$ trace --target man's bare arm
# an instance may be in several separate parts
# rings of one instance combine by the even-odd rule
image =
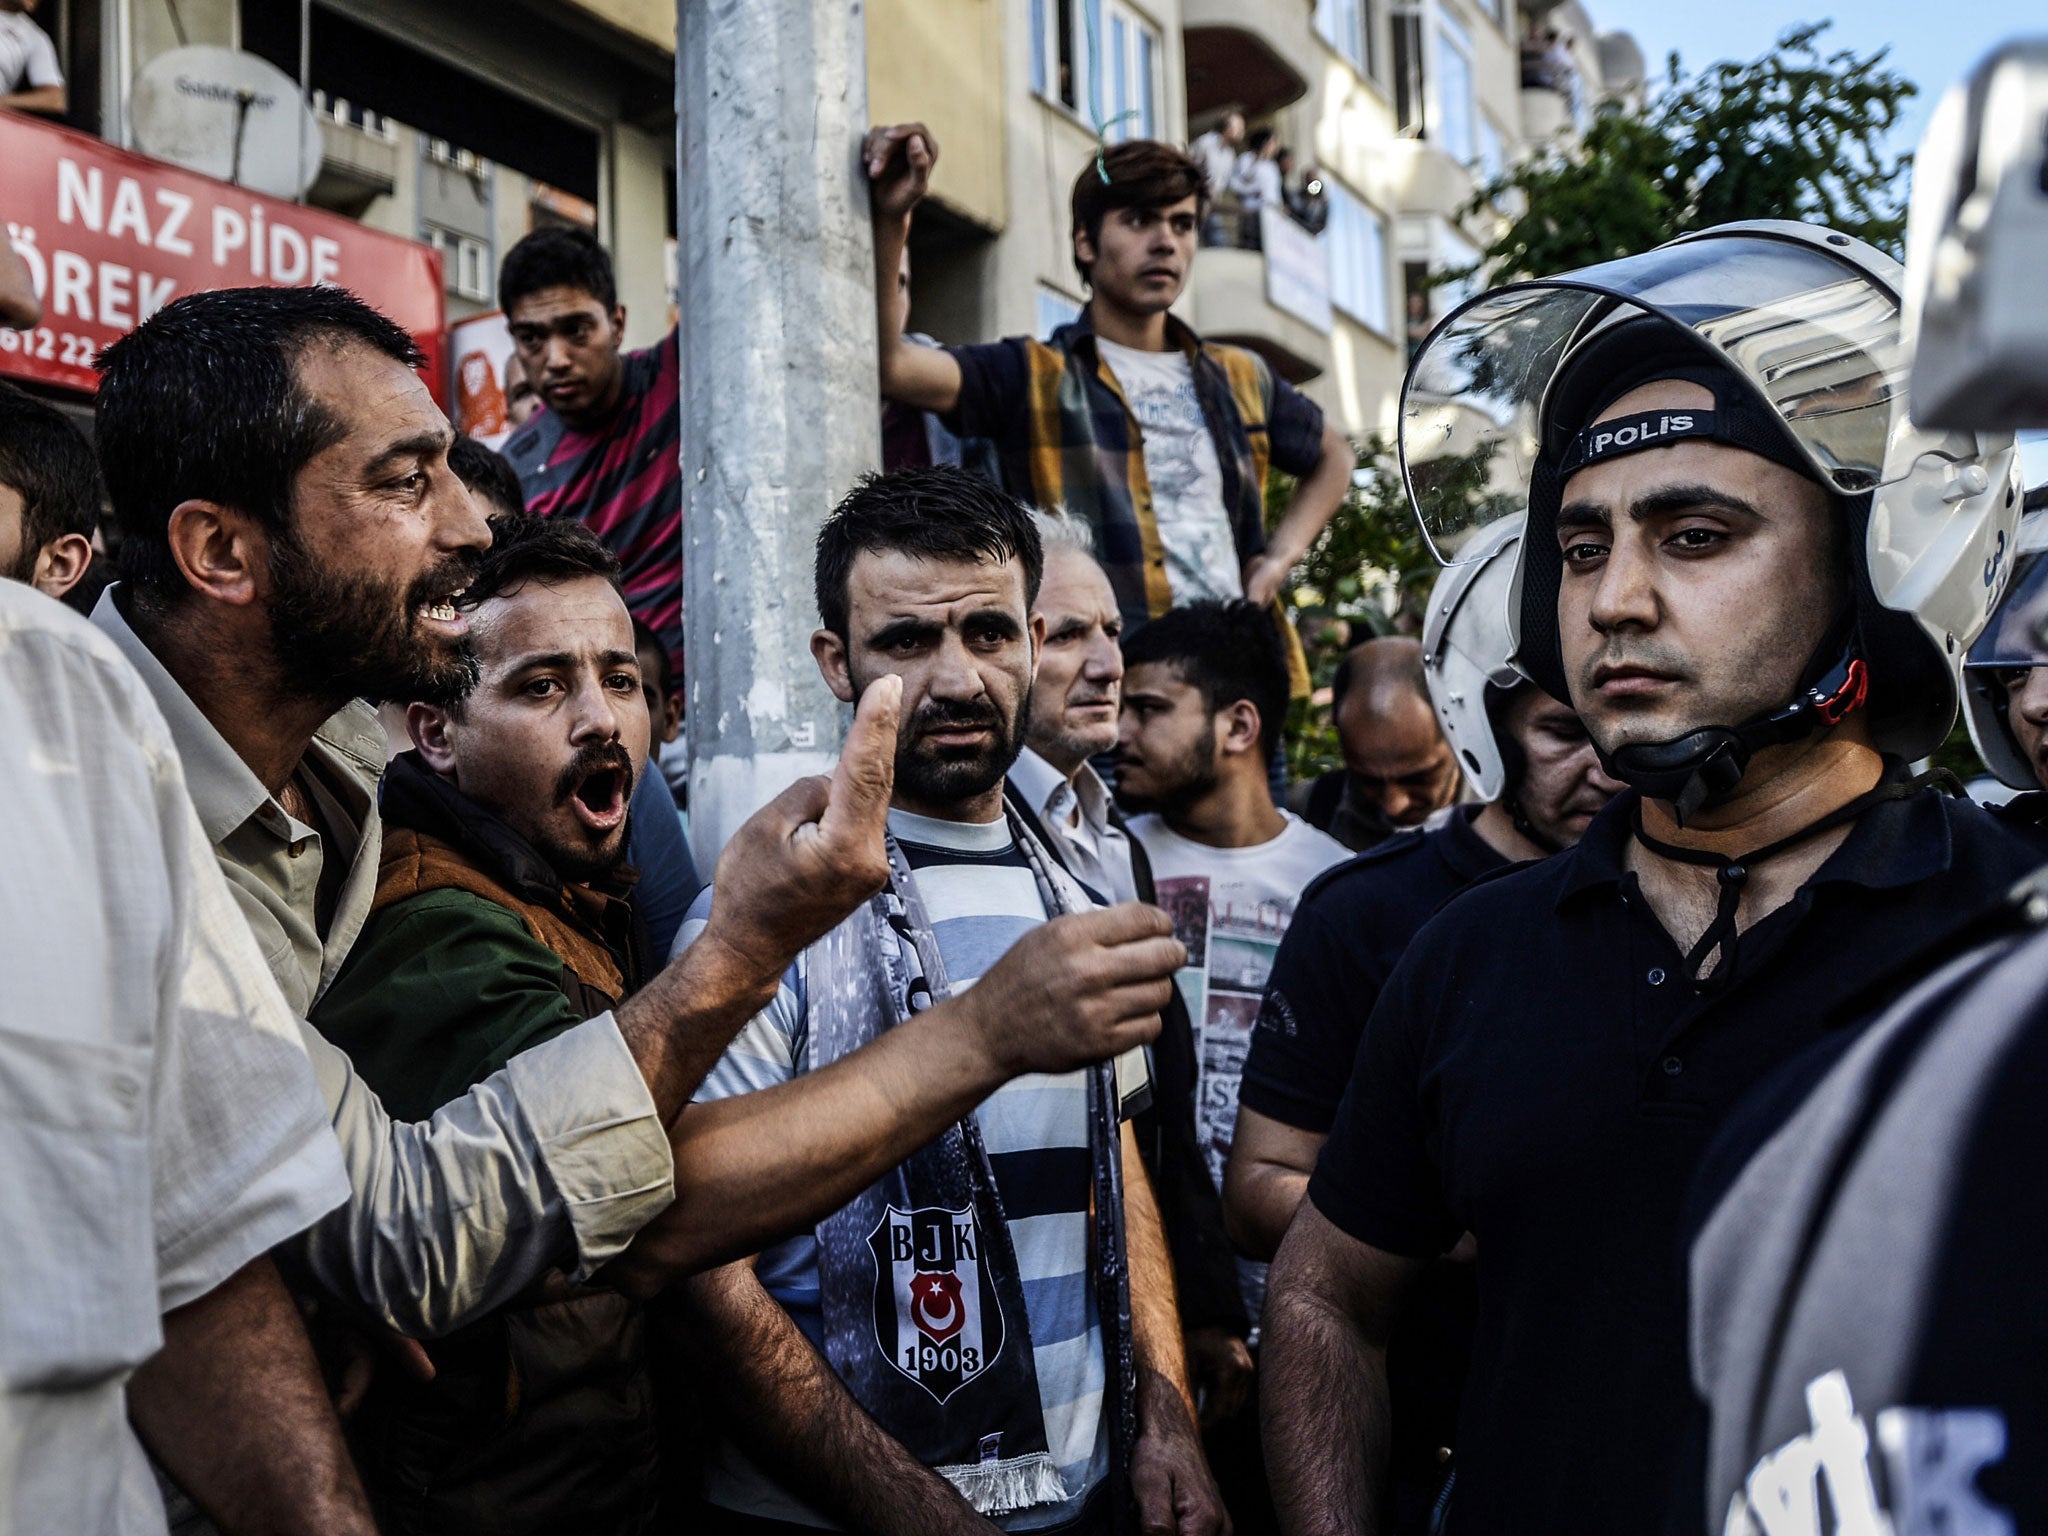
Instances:
[[[1390,1421],[1386,1373],[1386,1342],[1395,1307],[1424,1262],[1375,1250],[1335,1228],[1310,1202],[1304,1202],[1269,1271],[1262,1358],[1261,1408],[1267,1469],[1282,1529],[1290,1536],[1375,1536],[1384,1529]]]
[[[760,1283],[749,1260],[693,1277],[679,1292],[711,1367],[706,1376],[730,1417],[731,1432],[740,1445],[804,1499],[851,1530],[878,1536],[992,1536],[997,1528],[977,1514],[946,1481],[920,1464],[856,1402],[829,1365]]]
[[[1247,599],[1262,606],[1272,600],[1341,504],[1350,487],[1357,456],[1348,438],[1333,424],[1325,422],[1321,455],[1315,468],[1299,482],[1287,511],[1269,535],[1265,551],[1250,563],[1244,574]]]
[[[374,1533],[374,1523],[298,1312],[268,1256],[255,1260],[207,1294],[163,1317],[164,1348],[139,1369],[127,1387],[129,1413],[138,1433],[175,1482],[226,1532],[318,1533],[325,1536]]]
[[[635,1295],[652,1295],[676,1278],[785,1238],[840,1206],[1012,1078],[1034,1072],[1058,1072],[1113,1057],[1153,1038],[1184,951],[1158,909],[1133,903],[1106,910],[1065,916],[1032,930],[972,989],[912,1018],[833,1065],[767,1090],[689,1107],[672,1126],[676,1199],[605,1272],[607,1282]]]
[[[936,141],[922,123],[872,128],[863,146],[863,163],[871,184],[876,282],[879,390],[883,398],[930,412],[949,412],[958,404],[963,379],[957,361],[943,350],[904,341],[896,300],[899,271],[915,205],[924,197],[939,153]]]
[[[1227,1536],[1231,1525],[1202,1448],[1189,1381],[1170,1255],[1163,1224],[1132,1130],[1127,1122],[1120,1141],[1124,1181],[1124,1211],[1134,1353],[1137,1378],[1138,1441],[1132,1456],[1131,1481],[1142,1531],[1182,1536]]]
[[[66,87],[60,84],[29,89],[0,97],[0,108],[60,117],[67,111],[68,101]]]
[[[1326,1136],[1294,1127],[1240,1106],[1224,1180],[1223,1196],[1226,1227],[1233,1244],[1249,1258],[1271,1261],[1301,1204]]]
[[[885,838],[902,682],[890,675],[865,690],[832,777],[801,779],[743,825],[719,856],[709,923],[689,950],[614,1012],[621,1034],[639,1066],[664,1122],[672,1122],[741,1028],[772,999],[783,973],[805,946],[829,931],[887,881]]]
[[[0,326],[18,329],[27,329],[39,324],[42,312],[28,267],[0,225]]]

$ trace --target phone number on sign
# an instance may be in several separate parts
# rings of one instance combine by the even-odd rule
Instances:
[[[46,327],[19,332],[0,326],[0,353],[16,353],[40,361],[54,361],[65,367],[90,368],[97,354],[93,338],[75,333],[55,331]]]

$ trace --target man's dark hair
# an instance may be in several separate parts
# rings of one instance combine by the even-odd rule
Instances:
[[[1156,140],[1130,140],[1106,149],[1098,160],[1091,156],[1074,184],[1071,201],[1072,232],[1086,234],[1091,244],[1099,246],[1102,223],[1108,212],[1130,208],[1152,209],[1169,206],[1192,196],[1198,197],[1198,215],[1206,210],[1211,196],[1203,164],[1188,152]],[[1090,265],[1076,255],[1073,262],[1084,283],[1090,281]]]
[[[1275,138],[1275,131],[1270,125],[1263,125],[1249,132],[1246,142],[1246,150],[1256,156],[1269,143]]]
[[[622,569],[615,555],[587,528],[569,518],[544,517],[519,512],[497,515],[488,520],[493,537],[462,597],[462,606],[470,609],[536,579],[550,583],[597,575],[619,589]]]
[[[485,515],[490,517],[505,513],[518,514],[524,512],[525,504],[518,475],[506,458],[477,439],[463,434],[457,436],[448,453],[449,466],[470,493],[488,503]]]
[[[1037,597],[1043,570],[1042,544],[1028,508],[988,479],[950,464],[906,468],[865,476],[828,516],[817,537],[814,573],[816,598],[822,624],[844,642],[850,641],[849,576],[856,557],[861,553],[895,551],[926,560],[1021,563],[1027,610]]]
[[[638,617],[634,615],[632,623],[636,653],[652,653],[656,660],[656,680],[665,696],[673,696],[677,690],[673,666],[665,646],[654,630]]]
[[[1204,601],[1171,610],[1145,624],[1122,642],[1125,668],[1160,662],[1174,667],[1183,682],[1196,689],[1211,716],[1241,700],[1249,701],[1259,713],[1261,749],[1269,759],[1280,743],[1289,701],[1289,681],[1286,651],[1272,612],[1237,598],[1228,602]]]
[[[95,406],[96,436],[114,521],[121,532],[119,571],[136,601],[161,613],[186,591],[167,541],[171,513],[183,500],[199,498],[240,510],[274,532],[288,529],[296,477],[311,459],[344,436],[344,423],[308,395],[299,376],[298,360],[312,346],[363,345],[414,369],[425,359],[407,332],[344,289],[313,287],[218,289],[180,297],[102,352],[97,364],[101,379]]]
[[[68,532],[91,537],[97,524],[101,498],[100,477],[93,449],[79,430],[61,411],[9,384],[0,381],[0,483],[22,498],[22,558],[31,571],[36,556],[45,545]]]
[[[581,290],[595,299],[608,312],[616,305],[616,285],[612,260],[595,236],[584,229],[566,226],[544,226],[522,237],[507,253],[501,265],[498,288],[499,307],[509,316],[517,302],[537,291],[559,286]]]

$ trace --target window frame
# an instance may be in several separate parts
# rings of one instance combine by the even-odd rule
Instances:
[[[1104,124],[1104,141],[1112,144],[1135,138],[1160,138],[1163,126],[1162,75],[1164,32],[1153,19],[1125,0],[1030,0],[1026,24],[1032,31],[1029,66],[1031,91],[1041,102],[1093,132],[1096,122]],[[1061,95],[1055,71],[1063,40],[1070,59],[1072,102]],[[1088,46],[1087,23],[1092,5],[1098,29],[1092,54]],[[1067,11],[1068,36],[1060,37],[1060,12]],[[1134,120],[1111,122],[1127,109],[1137,112]],[[1091,80],[1088,64],[1092,55],[1096,67]]]
[[[1371,201],[1332,176],[1325,167],[1322,173],[1329,199],[1330,218],[1322,236],[1331,277],[1330,288],[1332,305],[1349,319],[1383,340],[1393,341],[1393,311],[1392,280],[1395,233],[1393,221]],[[1344,291],[1347,285],[1339,275],[1350,265],[1340,259],[1338,231],[1355,223],[1360,230],[1371,229],[1377,231],[1377,319],[1354,308]]]

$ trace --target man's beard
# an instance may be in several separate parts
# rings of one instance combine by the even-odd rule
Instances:
[[[896,754],[895,780],[897,793],[923,805],[953,805],[977,798],[1000,785],[1022,749],[1030,699],[1028,688],[1007,720],[993,703],[956,704],[929,701],[903,723]],[[992,736],[987,746],[966,753],[921,750],[921,738],[929,731],[950,728],[988,728]]]
[[[433,566],[402,593],[396,583],[365,574],[345,575],[322,568],[291,529],[274,539],[268,564],[273,591],[269,612],[273,650],[289,687],[303,695],[341,700],[359,696],[376,701],[423,702],[444,706],[465,695],[478,678],[474,653],[466,639],[450,646],[418,633],[420,607],[466,587],[480,557],[476,551],[462,551]]]
[[[1162,767],[1155,767],[1150,776],[1166,786],[1148,796],[1128,791],[1120,774],[1116,799],[1129,814],[1155,813],[1171,823],[1216,789],[1220,781],[1213,735],[1205,733],[1182,757]]]

